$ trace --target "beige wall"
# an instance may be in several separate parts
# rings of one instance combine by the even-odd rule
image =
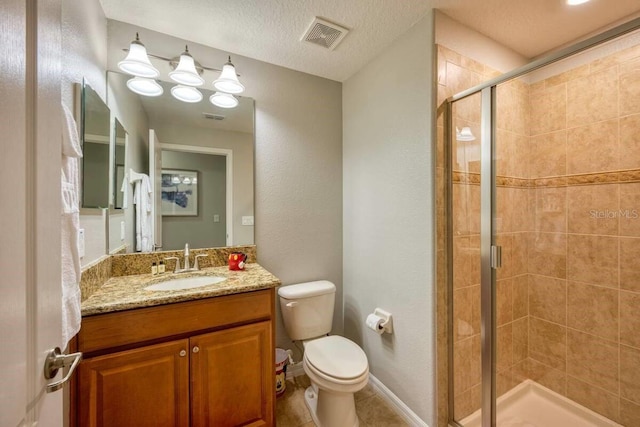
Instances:
[[[456,21],[441,11],[436,11],[436,21],[435,43],[439,45],[445,46],[467,58],[483,64],[503,73],[527,64],[529,60],[521,55],[486,36]]]
[[[429,14],[361,70],[344,83],[343,94],[344,147],[343,151],[344,195],[344,301],[345,335],[360,344],[367,354],[371,373],[381,381],[428,425],[435,425],[435,392],[434,233],[433,170],[434,158],[432,133],[433,77],[433,15]],[[394,334],[380,336],[365,328],[365,319],[377,306],[394,314]]]

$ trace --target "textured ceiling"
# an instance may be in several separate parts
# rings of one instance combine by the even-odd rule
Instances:
[[[439,9],[454,19],[499,42],[527,58],[534,58],[552,50],[640,12],[640,0],[594,0],[578,6],[568,6],[565,0],[474,0],[450,1],[438,1]]]
[[[344,81],[376,56],[380,51],[422,18],[432,8],[438,8],[453,18],[499,42],[526,57],[534,57],[599,29],[640,10],[640,2],[636,0],[594,0],[582,6],[568,7],[563,0],[294,0],[137,0],[101,0],[107,18],[125,22],[237,54],[338,81]],[[352,30],[334,51],[299,41],[316,15]]]

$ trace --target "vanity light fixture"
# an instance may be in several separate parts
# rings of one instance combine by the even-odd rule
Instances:
[[[182,183],[187,185],[191,184],[192,181],[191,180],[189,177],[184,177],[182,181]]]
[[[572,6],[577,5],[583,4],[591,0],[567,0],[567,4]]]
[[[194,60],[188,50],[188,46],[185,46],[185,51],[180,56],[179,62],[175,70],[169,72],[169,77],[173,80],[182,85],[195,86],[200,86],[204,84],[204,80],[200,75],[202,68],[200,68],[200,74],[198,71]]]
[[[231,63],[231,59],[229,55],[228,62],[224,64],[222,71],[219,78],[213,82],[213,86],[217,91],[224,92],[230,94],[239,94],[243,92],[245,88],[239,81],[233,63]]]
[[[118,63],[118,67],[124,72],[136,76],[127,82],[129,89],[138,94],[146,96],[160,96],[163,92],[162,87],[154,79],[160,75],[159,71],[150,63],[149,56],[168,62],[173,70],[169,73],[169,77],[179,84],[171,89],[172,95],[178,100],[189,103],[197,103],[203,99],[203,94],[194,87],[204,85],[204,80],[201,76],[204,70],[215,71],[221,71],[217,69],[205,67],[196,62],[185,45],[185,51],[177,58],[171,59],[147,53],[145,46],[140,41],[139,36],[136,32],[136,39],[130,45],[126,58]],[[239,81],[235,68],[229,55],[228,60],[224,65],[219,77],[212,84],[217,91],[209,98],[212,104],[222,108],[235,108],[240,102],[232,95],[242,93],[245,88]]]
[[[177,99],[184,102],[189,103],[195,103],[200,102],[203,98],[202,93],[197,89],[195,87],[182,85],[177,85],[171,88],[171,94]]]
[[[173,176],[171,181],[173,185],[174,184],[180,184],[181,182],[179,177],[177,176]]]
[[[238,99],[231,94],[223,92],[215,92],[209,99],[212,104],[219,107],[224,108],[235,108],[239,103]]]
[[[134,76],[148,78],[155,78],[159,76],[159,72],[151,63],[148,57],[146,49],[144,45],[140,41],[138,32],[136,34],[136,39],[131,42],[126,58],[118,63],[118,67],[124,72]]]
[[[152,97],[156,97],[162,95],[164,91],[162,87],[156,80],[150,78],[134,77],[127,81],[126,85],[131,91],[140,95]]]

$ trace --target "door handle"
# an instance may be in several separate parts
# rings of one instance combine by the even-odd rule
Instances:
[[[60,368],[71,366],[69,370],[64,378],[56,382],[46,385],[46,392],[49,393],[57,391],[70,379],[82,358],[82,353],[79,352],[66,355],[62,354],[60,348],[57,347],[49,351],[45,360],[44,371],[44,375],[46,379],[53,379],[57,374]]]

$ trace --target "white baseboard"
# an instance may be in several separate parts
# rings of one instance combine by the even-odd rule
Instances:
[[[383,400],[393,408],[397,414],[401,417],[412,427],[430,427],[421,419],[403,402],[381,382],[376,377],[369,373],[369,381],[375,393],[380,396]],[[286,378],[289,379],[299,376],[306,374],[305,373],[301,362],[294,365],[288,365],[287,368]]]
[[[376,393],[378,395],[387,403],[393,407],[398,415],[402,417],[410,425],[414,427],[430,427],[401,400],[379,380],[373,375],[369,373],[369,382]]]

